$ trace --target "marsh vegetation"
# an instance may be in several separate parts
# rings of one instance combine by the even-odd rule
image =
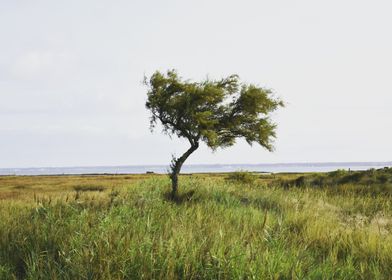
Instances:
[[[392,203],[387,191],[391,170],[382,170],[364,174],[359,181],[340,179],[353,173],[255,175],[249,176],[244,174],[230,175],[221,174],[182,176],[179,194],[176,202],[170,199],[170,181],[166,176],[152,175],[103,176],[0,177],[0,279],[248,279],[392,279]],[[315,184],[313,178],[318,176],[328,180],[337,179],[324,184]],[[369,183],[377,185],[380,191],[372,192]],[[365,181],[373,173],[374,182]],[[386,179],[379,179],[381,171]]]

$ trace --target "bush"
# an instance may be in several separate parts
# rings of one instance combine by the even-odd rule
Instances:
[[[83,192],[92,191],[96,191],[101,192],[105,190],[105,188],[104,186],[90,185],[78,185],[73,187],[76,192]]]
[[[328,173],[328,176],[333,178],[337,178],[345,176],[350,172],[348,171],[343,169],[339,169],[335,171],[333,171]]]
[[[246,184],[252,184],[256,181],[257,177],[251,173],[246,171],[237,171],[229,174],[229,177],[228,175],[227,180],[231,181],[238,182]]]
[[[392,168],[383,168],[381,169],[371,169],[364,171],[352,171],[338,170],[327,173],[315,174],[304,174],[294,179],[283,180],[277,181],[278,185],[285,188],[289,186],[302,187],[312,187],[325,188],[334,193],[349,193],[365,195],[365,194],[373,196],[378,195],[392,195]]]

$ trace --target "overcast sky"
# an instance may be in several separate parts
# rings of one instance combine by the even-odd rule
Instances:
[[[172,152],[178,155],[187,149],[187,142],[169,138],[158,131],[150,133],[148,114],[145,108],[146,88],[141,84],[144,74],[149,75],[156,70],[177,69],[183,77],[198,80],[206,77],[219,78],[235,73],[243,80],[273,89],[277,95],[287,102],[287,107],[277,112],[273,118],[279,125],[275,153],[270,153],[255,145],[251,148],[241,140],[233,147],[212,153],[204,146],[189,158],[189,163],[268,163],[289,162],[392,161],[392,35],[392,1],[333,0],[327,1],[303,0],[247,1],[218,0],[114,1],[54,1],[0,0],[0,167],[76,166],[95,165],[164,164],[170,161]]]

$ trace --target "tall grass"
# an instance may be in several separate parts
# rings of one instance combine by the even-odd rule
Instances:
[[[93,181],[88,184],[104,186],[102,190],[74,191],[72,187],[81,185],[75,178],[74,186],[67,184],[67,192],[37,194],[29,198],[3,200],[0,205],[0,279],[245,279],[392,279],[392,201],[381,195],[375,196],[344,193],[338,194],[315,188],[289,188],[269,186],[262,181],[252,184],[227,182],[220,177],[194,176],[181,178],[180,201],[172,202],[166,198],[170,183],[167,178],[156,176],[148,179],[127,181],[116,187]],[[52,178],[56,182],[67,179]]]

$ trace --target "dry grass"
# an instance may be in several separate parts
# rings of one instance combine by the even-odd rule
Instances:
[[[295,179],[297,175],[262,175],[253,185],[227,181],[222,173],[214,176],[201,175],[185,176],[181,178],[181,200],[175,203],[166,198],[169,182],[166,176],[153,175],[127,176],[76,176],[0,177],[0,217],[0,279],[234,279],[392,279],[392,202],[388,197],[336,190],[331,192],[323,188],[287,188],[270,184],[277,180]],[[75,188],[87,188],[89,191],[75,191]]]

